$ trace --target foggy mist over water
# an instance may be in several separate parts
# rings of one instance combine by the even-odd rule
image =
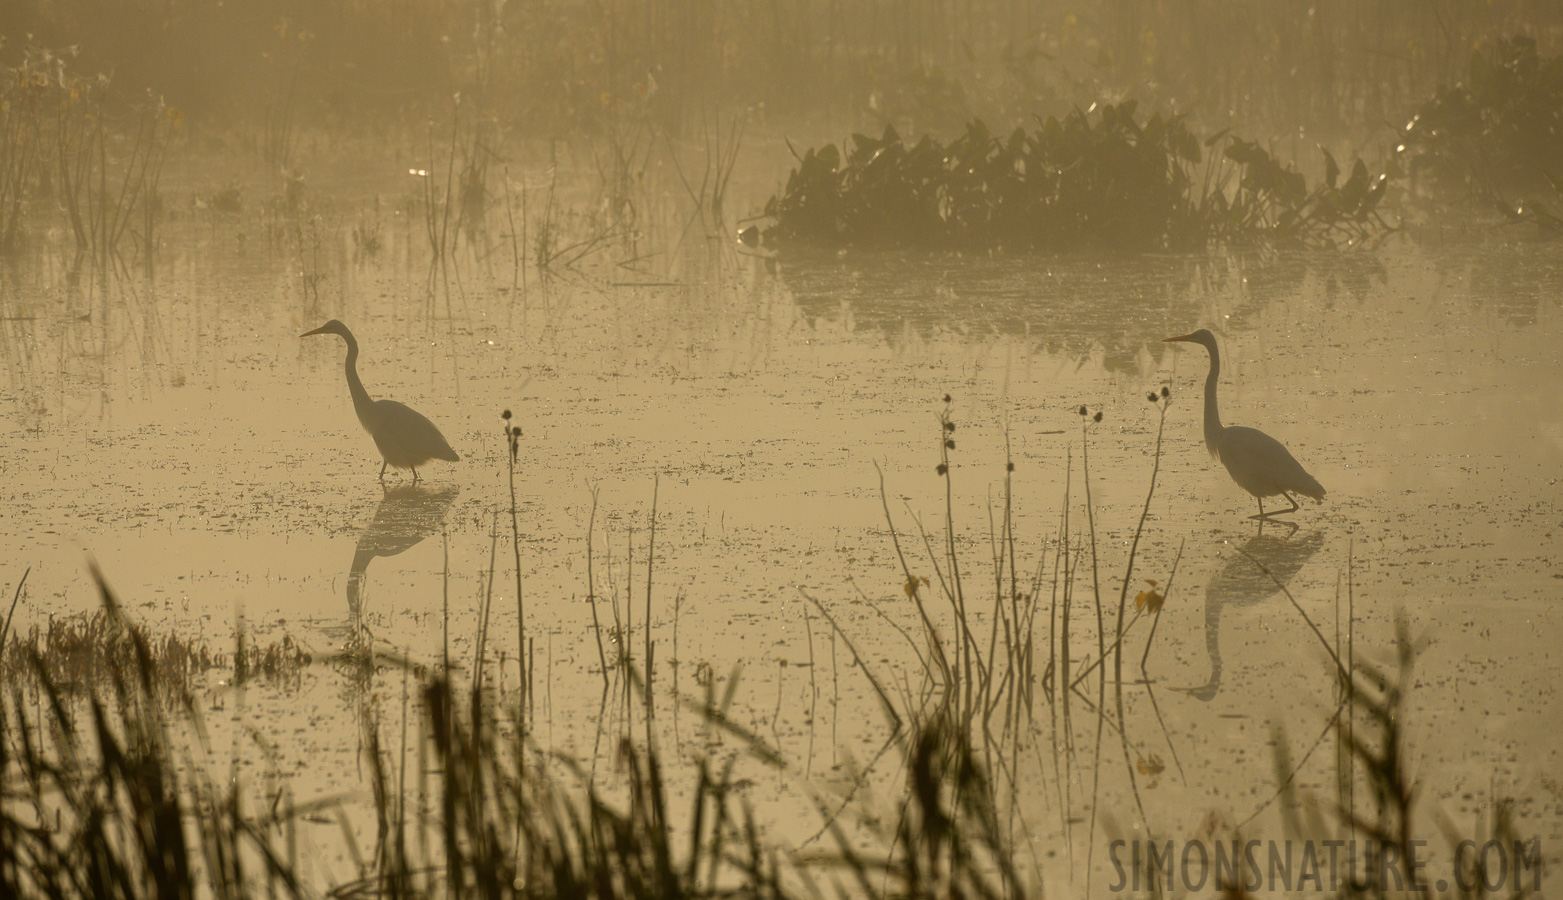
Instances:
[[[812,895],[826,883],[851,896],[1211,894],[1227,888],[1374,897],[1421,877],[1442,896],[1555,887],[1563,840],[1557,721],[1563,538],[1563,7],[1551,2],[1073,3],[978,2],[20,2],[0,5],[0,590],[6,749],[0,765],[0,895],[107,895],[105,871],[126,897],[179,889],[236,894]]]
[[[1526,32],[1553,50],[1561,14],[1554,3],[1511,0],[1488,3],[1339,2],[1170,5],[1134,0],[1095,4],[1019,2],[782,2],[766,4],[503,2],[40,3],[21,0],[0,13],[8,65],[34,46],[62,53],[71,72],[90,79],[106,72],[127,100],[146,92],[189,114],[192,127],[252,129],[282,117],[331,129],[418,128],[424,115],[448,115],[450,98],[459,92],[502,126],[534,139],[599,133],[632,112],[687,138],[705,116],[742,109],[780,123],[811,122],[832,128],[865,127],[875,119],[909,124],[908,134],[961,127],[974,114],[1001,128],[1105,100],[1129,98],[1167,110],[1194,112],[1211,131],[1240,122],[1260,134],[1358,132],[1394,123],[1436,89],[1465,77],[1469,52],[1496,37]]]

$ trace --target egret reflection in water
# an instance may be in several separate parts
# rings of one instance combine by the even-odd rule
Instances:
[[[447,511],[461,490],[453,484],[431,489],[417,482],[387,489],[377,508],[373,519],[360,534],[350,567],[347,588],[347,599],[352,621],[356,624],[360,619],[363,588],[369,563],[375,558],[397,555],[409,549],[441,529]]]
[[[1242,545],[1242,553],[1233,552],[1207,586],[1205,596],[1205,636],[1211,671],[1209,680],[1201,686],[1176,689],[1203,701],[1210,701],[1219,692],[1223,668],[1222,657],[1219,644],[1222,614],[1229,608],[1249,607],[1279,593],[1281,585],[1285,585],[1322,546],[1324,537],[1321,531],[1313,531],[1297,536],[1294,529],[1285,537],[1265,533],[1261,531]],[[1255,563],[1255,559],[1269,570],[1269,575]]]

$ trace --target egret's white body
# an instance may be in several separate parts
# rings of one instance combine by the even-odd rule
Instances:
[[[459,461],[459,457],[434,424],[421,414],[400,402],[389,400],[371,400],[356,371],[356,363],[359,351],[356,340],[348,328],[338,320],[332,319],[322,326],[302,335],[337,334],[345,340],[348,349],[345,365],[346,378],[356,414],[361,424],[373,439],[383,459],[380,477],[383,482],[386,466],[412,470],[414,481],[418,480],[416,467],[434,459]]]
[[[1259,514],[1250,518],[1261,518],[1295,511],[1300,507],[1292,496],[1293,492],[1322,501],[1326,492],[1317,480],[1306,471],[1280,442],[1259,430],[1247,427],[1222,425],[1217,404],[1217,385],[1220,368],[1220,356],[1214,335],[1206,328],[1186,335],[1166,338],[1165,342],[1181,341],[1202,344],[1209,353],[1210,367],[1205,386],[1203,431],[1208,451],[1221,461],[1235,482],[1258,499]],[[1263,497],[1284,495],[1291,504],[1290,509],[1266,513],[1263,507]]]

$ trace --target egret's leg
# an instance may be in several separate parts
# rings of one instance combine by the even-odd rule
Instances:
[[[1258,520],[1257,527],[1257,533],[1262,536],[1265,525],[1270,524],[1276,527],[1284,527],[1289,529],[1286,535],[1287,539],[1299,529],[1297,523],[1287,520],[1272,521],[1269,517]]]
[[[1268,513],[1263,512],[1262,499],[1260,501],[1261,512],[1259,516],[1249,517],[1262,519],[1277,515],[1287,514],[1296,511],[1301,508],[1295,499],[1287,492],[1282,492],[1282,494],[1291,504],[1290,508],[1282,510],[1275,510]]]
[[[382,463],[382,469],[380,470],[379,479],[383,485],[384,480],[384,476],[387,464],[384,460]]]
[[[1266,514],[1263,510],[1262,498],[1259,498],[1260,514],[1249,518],[1264,519],[1276,515],[1287,514],[1296,511],[1301,508],[1295,499],[1287,492],[1282,492],[1282,496],[1286,498],[1291,504],[1290,508],[1282,510],[1276,510]]]
[[[410,467],[412,471],[413,475],[413,482],[416,483],[419,479],[418,475],[416,471],[416,467]]]

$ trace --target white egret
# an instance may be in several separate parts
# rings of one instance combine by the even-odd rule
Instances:
[[[1279,441],[1256,429],[1239,426],[1222,426],[1217,403],[1217,385],[1220,368],[1220,356],[1214,335],[1207,329],[1200,329],[1189,334],[1166,338],[1163,342],[1187,342],[1201,344],[1209,351],[1210,367],[1205,386],[1203,431],[1208,451],[1221,461],[1235,482],[1258,499],[1259,513],[1249,518],[1259,519],[1295,511],[1300,508],[1290,493],[1295,492],[1322,502],[1326,491],[1296,460]],[[1282,495],[1292,504],[1289,509],[1265,513],[1263,505],[1263,497]]]
[[[373,439],[383,459],[380,478],[383,482],[386,466],[412,470],[414,482],[418,480],[416,467],[434,459],[459,461],[459,457],[433,423],[406,405],[392,400],[371,400],[356,371],[358,345],[350,330],[339,320],[334,319],[300,337],[322,334],[336,334],[343,338],[347,346],[345,372],[355,411],[360,422]]]

